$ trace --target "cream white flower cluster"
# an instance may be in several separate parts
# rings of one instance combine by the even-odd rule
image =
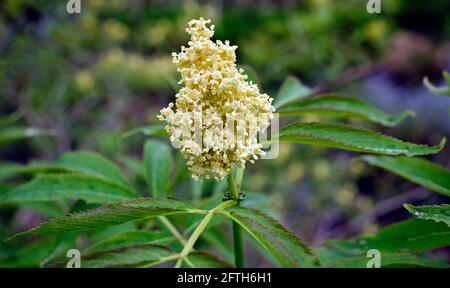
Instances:
[[[205,178],[222,179],[230,174],[233,163],[243,167],[246,161],[252,162],[265,153],[261,150],[262,145],[257,142],[258,133],[262,133],[269,125],[275,110],[271,103],[273,99],[266,94],[261,94],[256,84],[247,82],[242,69],[238,70],[235,63],[236,59],[235,51],[238,46],[230,46],[228,41],[222,42],[218,39],[215,43],[210,40],[214,33],[214,25],[206,26],[212,21],[201,19],[189,21],[189,26],[186,30],[191,37],[187,47],[181,47],[181,52],[172,54],[174,63],[178,66],[177,71],[181,74],[182,78],[179,83],[184,85],[176,95],[176,111],[173,110],[174,106],[171,102],[167,108],[162,109],[158,118],[167,122],[166,129],[174,146],[179,149],[185,158],[194,179]]]

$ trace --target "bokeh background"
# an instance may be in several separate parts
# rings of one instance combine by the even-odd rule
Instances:
[[[366,99],[389,113],[411,108],[418,116],[407,120],[395,128],[370,127],[390,135],[417,143],[436,144],[445,135],[450,136],[449,98],[432,95],[422,84],[423,77],[427,75],[434,84],[443,84],[441,71],[450,68],[450,2],[446,0],[382,0],[382,14],[367,14],[365,0],[251,1],[196,1],[82,0],[81,13],[69,15],[66,11],[66,1],[22,0],[2,0],[0,4],[0,115],[19,114],[22,125],[54,130],[56,137],[31,139],[0,146],[0,160],[27,163],[38,160],[51,161],[66,151],[84,149],[100,152],[126,169],[139,166],[144,138],[140,136],[122,139],[122,133],[138,126],[157,123],[156,114],[173,99],[178,87],[178,76],[170,54],[189,41],[185,29],[189,20],[197,17],[211,18],[216,27],[215,39],[229,40],[238,47],[238,64],[255,74],[260,89],[274,97],[283,80],[293,74],[318,92],[339,91]],[[385,225],[408,218],[408,213],[401,207],[404,202],[419,204],[448,203],[448,199],[431,193],[398,177],[365,165],[354,153],[295,145],[282,145],[279,157],[274,160],[262,160],[247,167],[244,188],[249,194],[246,204],[264,207],[314,247],[328,239],[345,239],[357,235],[374,233]],[[32,227],[46,218],[32,208],[0,208],[0,232],[2,236]],[[195,184],[185,174],[176,188],[177,196],[191,198],[191,188],[202,197],[224,188],[212,183]],[[248,242],[248,266],[267,266],[271,262]],[[447,167],[450,162],[450,149],[448,144],[442,152],[429,158]],[[212,242],[223,246],[223,239],[211,236]],[[8,249],[2,246],[0,257],[9,255]],[[352,124],[367,127],[367,123],[351,120]],[[138,172],[135,181],[146,187]],[[319,120],[308,115],[303,120]],[[15,183],[2,184],[3,190]]]

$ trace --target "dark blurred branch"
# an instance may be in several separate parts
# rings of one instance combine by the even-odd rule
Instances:
[[[397,195],[381,201],[370,210],[364,213],[360,214],[334,229],[332,228],[340,217],[342,217],[341,209],[334,209],[322,217],[317,227],[313,243],[316,246],[328,239],[344,239],[359,234],[366,225],[377,222],[375,221],[380,218],[391,213],[403,208],[403,203],[412,203],[424,200],[431,196],[431,192],[422,188],[417,188],[402,194]]]
[[[14,35],[16,30],[14,25],[5,25],[5,32],[0,38],[0,57],[3,57],[11,45],[13,36]]]
[[[354,235],[358,233],[363,229],[365,225],[376,222],[376,220],[383,216],[387,215],[399,209],[402,209],[404,203],[410,203],[424,200],[429,197],[430,197],[431,193],[423,188],[417,188],[407,192],[384,200],[379,202],[369,211],[365,213],[359,215],[352,219],[342,228],[337,230],[336,233],[340,238],[345,238]]]
[[[381,67],[375,64],[365,64],[359,66],[353,67],[346,70],[335,80],[316,86],[313,90],[312,94],[317,95],[332,91],[341,86],[344,86],[357,80],[367,77],[373,73]]]

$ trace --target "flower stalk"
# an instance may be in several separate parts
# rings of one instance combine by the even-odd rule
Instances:
[[[234,246],[235,266],[238,268],[243,268],[245,265],[244,259],[243,240],[242,229],[239,224],[233,221],[232,226],[233,224],[233,240]],[[229,189],[233,199],[236,201],[236,205],[240,205],[240,190],[242,182],[244,169],[238,168],[236,172],[236,182],[231,173],[227,179]]]
[[[186,259],[186,258],[192,250],[195,244],[199,237],[204,231],[211,220],[216,213],[222,210],[235,205],[237,201],[231,200],[223,203],[208,211],[206,215],[194,231],[191,236],[188,240],[183,249],[179,255],[178,260],[176,263],[175,268],[181,267],[182,261]]]

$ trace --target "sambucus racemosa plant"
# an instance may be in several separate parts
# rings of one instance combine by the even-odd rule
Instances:
[[[207,199],[214,207],[196,200],[195,205],[188,201],[169,197],[179,175],[170,176],[178,161],[174,161],[170,146],[159,140],[147,140],[144,149],[144,169],[151,198],[136,190],[115,164],[98,154],[84,151],[66,153],[55,163],[12,167],[3,177],[21,173],[39,174],[35,179],[11,190],[1,196],[0,204],[35,205],[34,208],[62,207],[62,212],[79,211],[54,218],[30,230],[13,236],[36,234],[58,234],[57,244],[41,265],[46,266],[65,265],[57,258],[82,233],[131,222],[140,224],[133,229],[95,241],[83,251],[81,267],[150,267],[165,263],[174,263],[175,267],[228,267],[232,265],[213,255],[196,249],[199,238],[217,221],[230,220],[233,226],[234,266],[244,268],[243,232],[247,233],[269,252],[285,267],[365,267],[367,249],[376,248],[383,252],[383,266],[442,266],[446,264],[429,260],[417,254],[433,248],[449,245],[448,206],[430,208],[425,212],[412,212],[422,218],[443,221],[438,223],[414,219],[390,226],[375,236],[349,241],[332,241],[314,250],[278,222],[261,211],[239,205],[246,197],[241,190],[246,162],[256,160],[265,155],[257,136],[266,130],[274,116],[275,108],[281,117],[293,117],[309,113],[354,117],[393,127],[413,112],[406,111],[392,116],[359,99],[337,94],[312,95],[311,90],[292,77],[286,80],[274,101],[267,95],[260,93],[256,84],[246,81],[247,77],[236,65],[235,46],[230,46],[228,42],[211,42],[215,27],[206,27],[211,22],[201,18],[190,22],[187,32],[192,36],[188,46],[173,56],[182,77],[180,84],[184,85],[177,94],[175,104],[163,109],[158,117],[167,123],[166,127],[152,126],[139,128],[126,134],[142,133],[149,136],[168,135],[173,146],[180,150],[193,178],[200,181],[204,178],[219,180],[227,178],[228,189],[222,202],[215,197]],[[314,122],[310,123],[295,122],[281,128],[271,140],[349,150],[357,152],[407,157],[364,156],[364,161],[394,172],[428,188],[450,196],[449,170],[427,162],[409,157],[438,153],[445,144],[445,137],[438,146],[427,146],[406,142],[368,130],[335,123]],[[189,225],[180,232],[168,216],[184,214]],[[103,206],[92,209],[75,209],[69,198]],[[145,229],[156,220],[167,232],[156,232]]]

